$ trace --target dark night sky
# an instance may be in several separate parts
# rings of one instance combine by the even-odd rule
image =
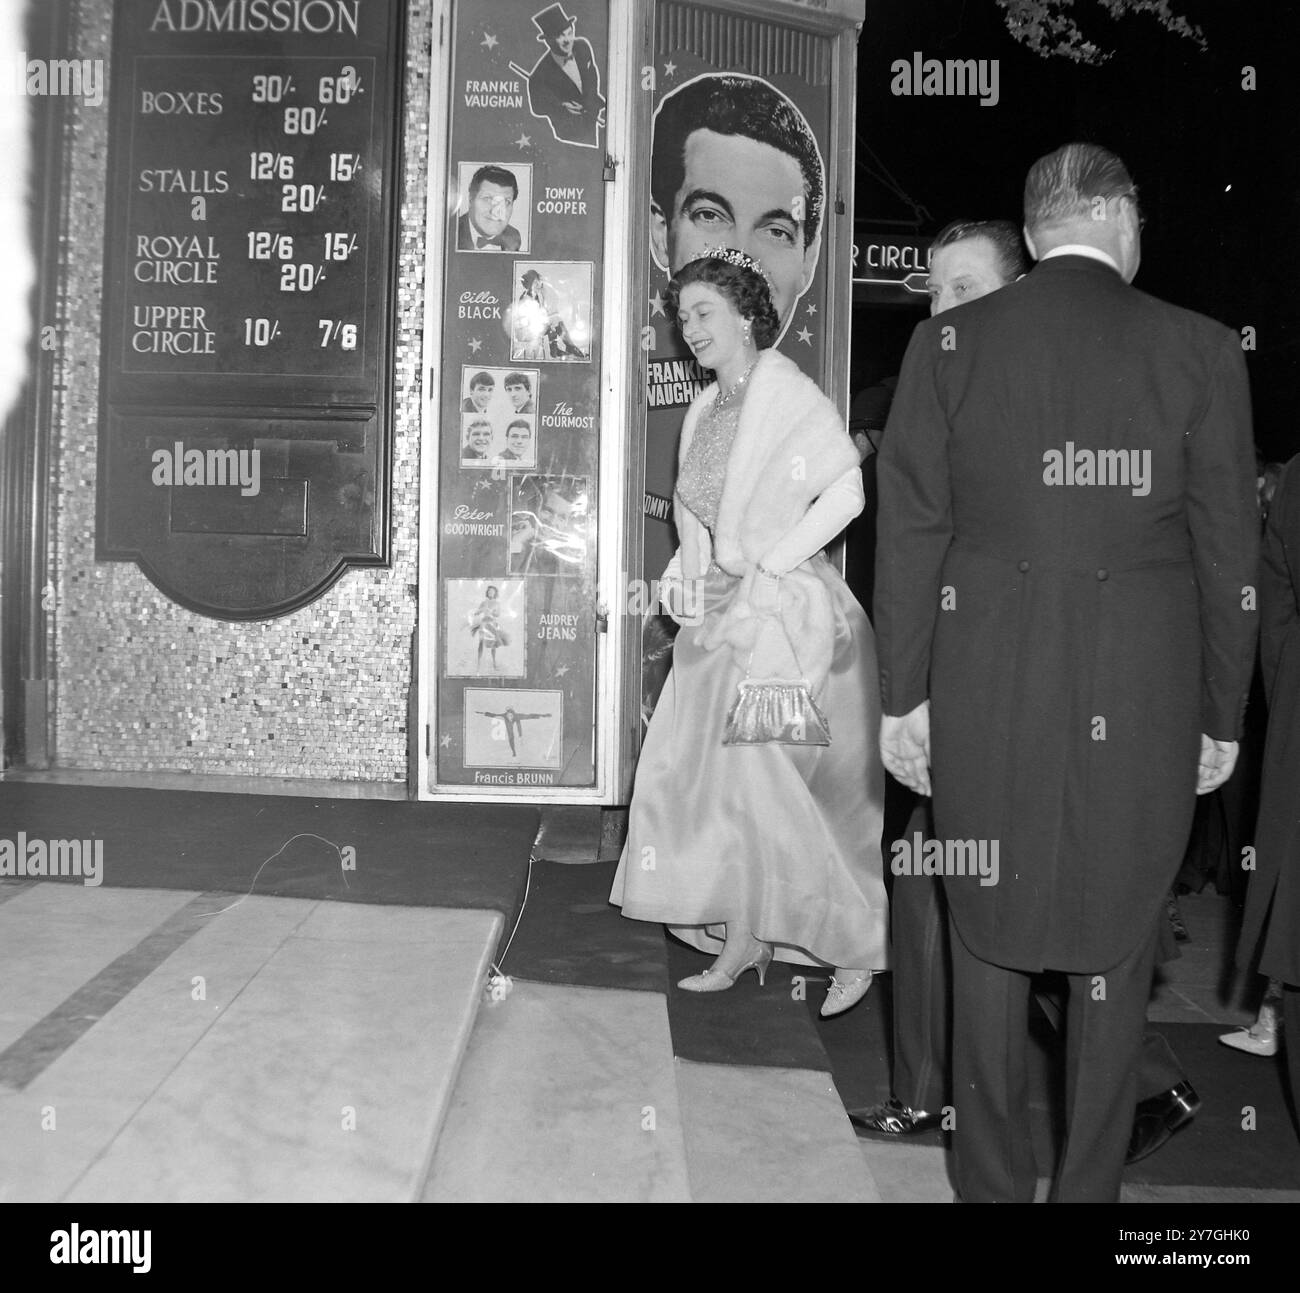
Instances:
[[[1300,450],[1300,423],[1295,414],[1300,378],[1300,308],[1287,276],[1295,266],[1300,216],[1300,88],[1294,61],[1300,53],[1300,23],[1290,0],[1173,0],[1173,8],[1201,27],[1209,45],[1205,52],[1141,14],[1115,21],[1093,0],[1078,0],[1073,16],[1092,40],[1115,55],[1102,67],[1087,67],[1059,57],[1042,59],[1012,39],[993,0],[869,0],[859,50],[856,215],[904,232],[914,216],[908,205],[869,172],[874,168],[866,143],[913,201],[929,211],[918,232],[929,236],[953,218],[1009,217],[1019,222],[1024,173],[1035,158],[1074,138],[1101,142],[1122,156],[1139,187],[1147,221],[1137,287],[1238,328],[1256,327],[1258,351],[1249,355],[1257,442],[1267,457],[1283,459]],[[998,58],[999,103],[983,108],[977,98],[894,96],[891,63],[918,50],[927,58]],[[919,311],[877,309],[855,313],[855,378],[860,382],[893,370]],[[1260,89],[1251,94],[1240,89],[1244,64],[1256,67]]]

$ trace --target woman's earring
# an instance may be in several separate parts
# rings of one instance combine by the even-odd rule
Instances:
[[[752,339],[752,325],[751,321],[747,320],[743,323],[744,341],[745,345],[749,345]]]

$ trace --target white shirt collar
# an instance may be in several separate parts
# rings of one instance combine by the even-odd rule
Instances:
[[[1054,248],[1040,256],[1040,262],[1055,257],[1066,255],[1077,255],[1101,261],[1120,273],[1120,267],[1113,257],[1101,249],[1086,244],[1065,244]]]

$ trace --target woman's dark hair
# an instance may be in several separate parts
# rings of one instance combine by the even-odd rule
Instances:
[[[494,585],[489,584],[485,590],[485,598],[489,595],[495,596],[499,596],[499,589]]]
[[[666,297],[669,316],[676,321],[679,305],[680,292],[689,284],[701,283],[715,287],[742,317],[752,321],[754,341],[759,349],[769,348],[780,334],[780,321],[765,279],[757,270],[709,256],[691,261],[682,267],[669,284]]]

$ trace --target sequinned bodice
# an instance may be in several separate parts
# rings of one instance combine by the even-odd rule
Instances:
[[[738,428],[742,401],[737,400],[718,410],[715,403],[699,419],[677,482],[677,490],[683,502],[712,533],[715,528],[730,451]]]

